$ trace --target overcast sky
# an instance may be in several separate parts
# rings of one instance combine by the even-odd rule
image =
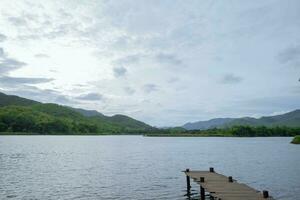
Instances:
[[[190,121],[204,120],[216,117],[259,116],[277,114],[300,108],[300,0],[274,0],[228,1],[214,0],[210,1],[190,0],[85,0],[0,0],[0,90],[5,93],[18,95],[43,102],[51,102],[88,109],[94,109],[108,115],[125,114],[155,126],[170,126],[181,125]]]

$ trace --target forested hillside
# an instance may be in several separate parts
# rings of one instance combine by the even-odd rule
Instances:
[[[154,128],[144,123],[124,115],[116,115],[111,117],[102,115],[103,114],[86,116],[81,113],[86,110],[80,109],[80,112],[76,109],[55,104],[45,104],[15,96],[11,96],[0,93],[0,132],[20,132],[29,133],[52,134],[57,134],[61,133],[68,134],[81,134],[94,133],[98,134],[113,133],[142,133],[145,131],[153,130]]]
[[[186,123],[185,125],[181,126],[187,130],[205,130],[215,128],[227,128],[235,126],[249,126],[256,127],[260,126],[271,127],[285,126],[290,127],[300,127],[300,110],[295,110],[284,114],[272,116],[267,116],[259,118],[248,117],[236,118],[217,118],[206,121],[201,121],[190,123]]]

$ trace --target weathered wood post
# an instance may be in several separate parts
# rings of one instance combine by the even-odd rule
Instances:
[[[269,196],[269,195],[268,191],[264,190],[263,193],[263,198],[268,198]]]
[[[186,176],[187,190],[187,194],[189,197],[190,193],[190,189],[191,187],[190,182],[190,178],[187,174]],[[186,168],[186,172],[189,172],[191,170],[187,169]]]
[[[200,198],[201,200],[205,200],[205,190],[201,185],[200,187]]]
[[[204,177],[200,177],[200,182],[202,183],[206,182],[205,181]]]
[[[200,184],[200,200],[205,200],[205,190]],[[203,183],[205,182],[205,178],[204,177],[200,177],[200,182]]]

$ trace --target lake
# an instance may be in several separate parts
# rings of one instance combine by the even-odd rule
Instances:
[[[216,171],[228,175],[259,190],[268,190],[271,195],[277,199],[294,200],[300,197],[300,145],[293,145],[289,143],[292,138],[226,138],[204,137],[187,138],[177,137],[111,136],[0,136],[0,199],[40,199],[44,200],[51,199],[55,200],[60,199],[137,199],[186,199],[184,195],[186,187],[185,176],[181,171],[187,168],[203,170],[208,170],[209,167],[214,167]],[[192,188],[195,193],[199,191],[199,187],[193,183]]]

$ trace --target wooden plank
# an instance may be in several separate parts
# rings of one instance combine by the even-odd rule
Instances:
[[[184,171],[186,175],[190,177],[191,178],[203,188],[208,192],[209,192],[211,196],[216,198],[216,199],[220,198],[223,200],[242,200],[240,199],[247,200],[269,200],[273,199],[272,197],[264,198],[262,193],[261,192],[256,190],[245,184],[239,183],[237,181],[226,176],[215,172],[207,171],[192,171],[188,170],[190,171]]]

